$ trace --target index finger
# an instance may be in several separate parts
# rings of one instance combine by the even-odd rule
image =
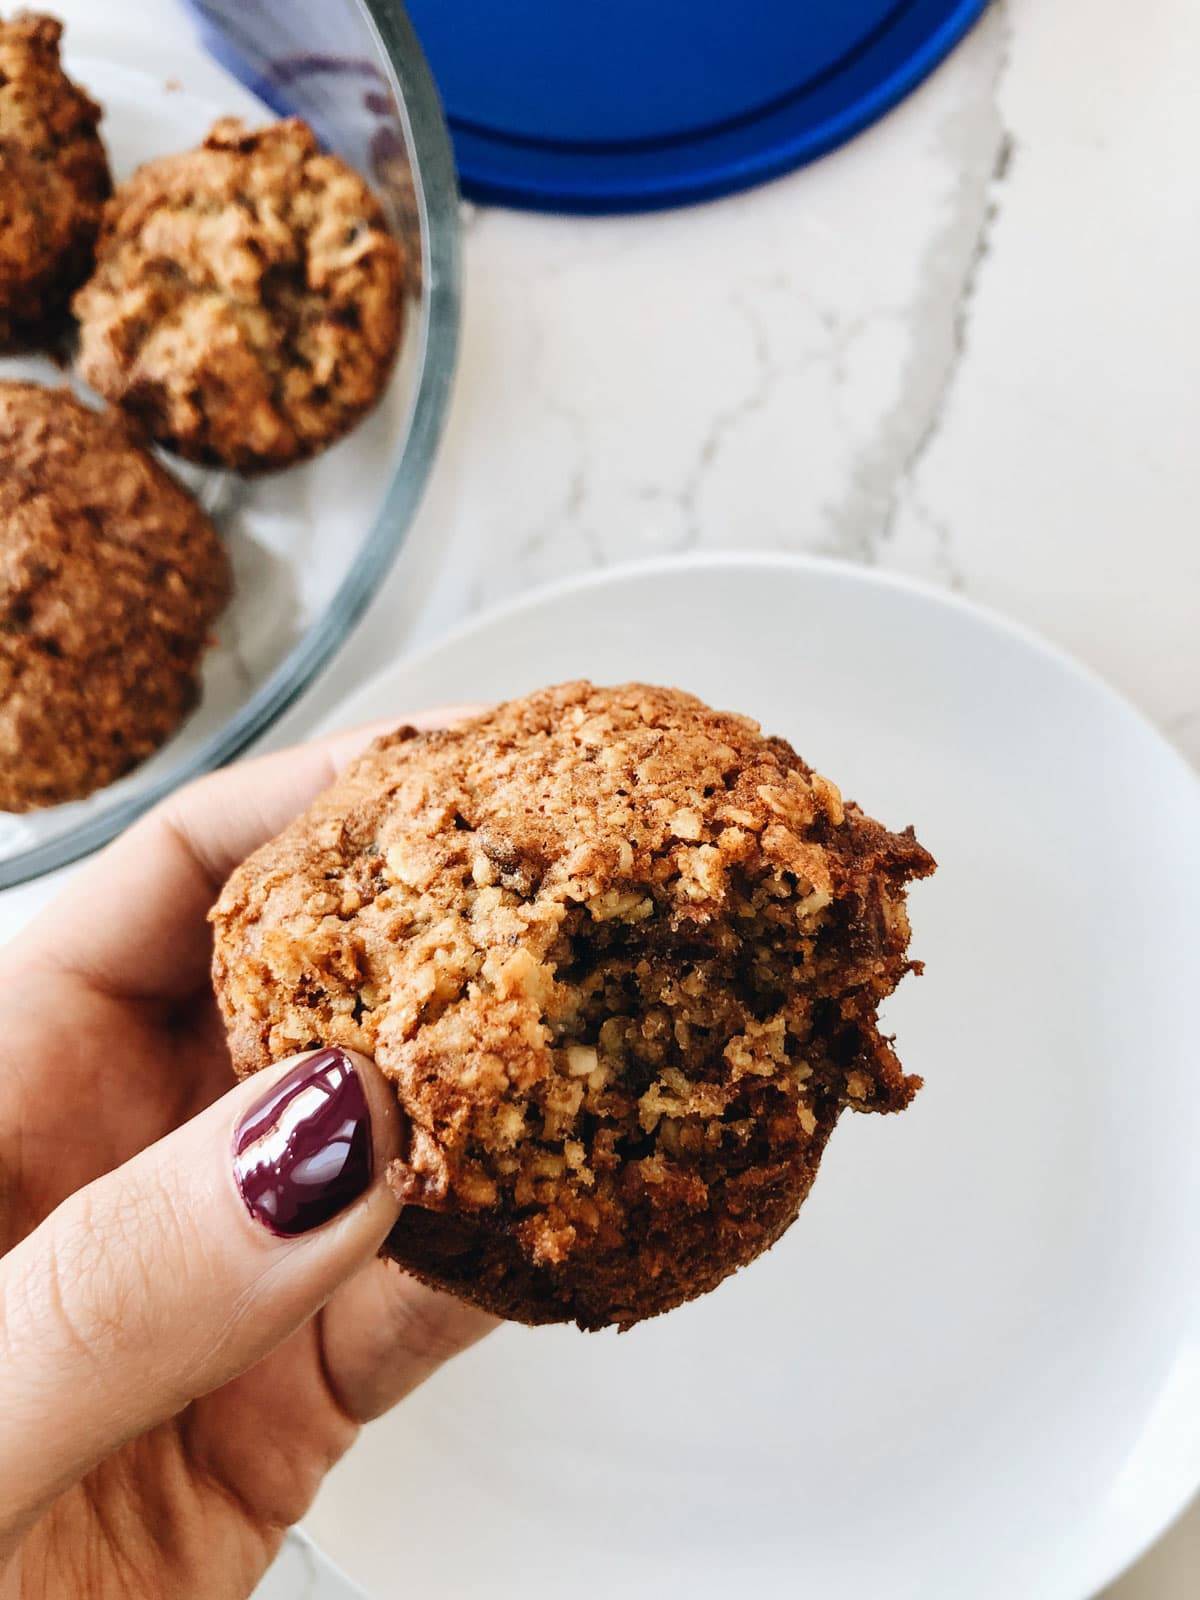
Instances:
[[[391,720],[234,765],[190,784],[156,807],[93,860],[31,923],[8,953],[20,963],[72,972],[107,994],[126,999],[180,1000],[192,994],[207,981],[211,944],[206,915],[232,869],[289,823],[378,735],[404,725],[430,730],[460,720],[474,708],[452,707]]]

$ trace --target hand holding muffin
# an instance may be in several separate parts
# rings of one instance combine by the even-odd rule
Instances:
[[[235,1088],[210,989],[207,910],[229,870],[324,787],[363,738],[296,750],[231,769],[180,792],[91,863],[0,958],[0,1020],[6,1069],[0,1083],[0,1591],[106,1600],[249,1594],[358,1425],[394,1405],[444,1361],[488,1330],[490,1319],[372,1259],[399,1210],[382,1176],[402,1145],[396,1099],[369,1061],[343,1055],[282,1064],[278,1071]]]

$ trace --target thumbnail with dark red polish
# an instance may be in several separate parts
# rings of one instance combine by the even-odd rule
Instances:
[[[234,1174],[248,1211],[273,1233],[287,1238],[305,1233],[330,1221],[360,1197],[372,1182],[374,1164],[369,1105],[357,1070],[344,1051],[331,1047],[298,1064],[243,1116],[234,1131]]]

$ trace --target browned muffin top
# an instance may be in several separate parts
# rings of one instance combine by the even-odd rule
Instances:
[[[394,1083],[411,1125],[411,1149],[389,1177],[407,1204],[388,1247],[407,1268],[509,1317],[625,1326],[703,1291],[765,1248],[795,1216],[840,1109],[897,1110],[915,1091],[876,1025],[876,1007],[908,968],[904,885],[934,866],[912,834],[890,834],[751,720],[714,711],[682,692],[637,685],[605,690],[578,682],[532,695],[451,730],[421,736],[407,729],[378,742],[309,811],[234,873],[216,908],[215,981],[238,1071],[247,1072],[316,1043],[340,1043],[371,1055]]]
[[[309,457],[342,435],[379,399],[394,361],[401,330],[405,273],[402,249],[387,227],[380,204],[361,177],[337,157],[322,153],[310,128],[295,118],[252,131],[233,118],[216,123],[201,148],[149,162],[120,187],[105,212],[95,275],[74,301],[81,324],[81,369],[94,388],[127,410],[152,437],[190,459],[257,473]]]
[[[158,748],[194,703],[198,664],[215,618],[229,593],[228,561],[211,523],[186,491],[129,438],[117,418],[97,415],[64,391],[6,382],[0,385],[0,809],[22,811],[80,797],[113,780]]]
[[[54,331],[53,322],[64,314],[71,295],[89,271],[103,204],[112,189],[107,158],[97,131],[101,108],[63,73],[60,60],[61,23],[49,16],[21,13],[0,25],[0,342],[37,338]]]

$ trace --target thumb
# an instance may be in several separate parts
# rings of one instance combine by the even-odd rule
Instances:
[[[254,1364],[309,1318],[345,1279],[375,1254],[395,1221],[399,1208],[382,1177],[402,1146],[403,1119],[392,1092],[372,1063],[338,1048],[286,1061],[242,1083],[204,1113],[115,1171],[74,1194],[0,1263],[0,1529],[16,1529],[108,1453]]]

